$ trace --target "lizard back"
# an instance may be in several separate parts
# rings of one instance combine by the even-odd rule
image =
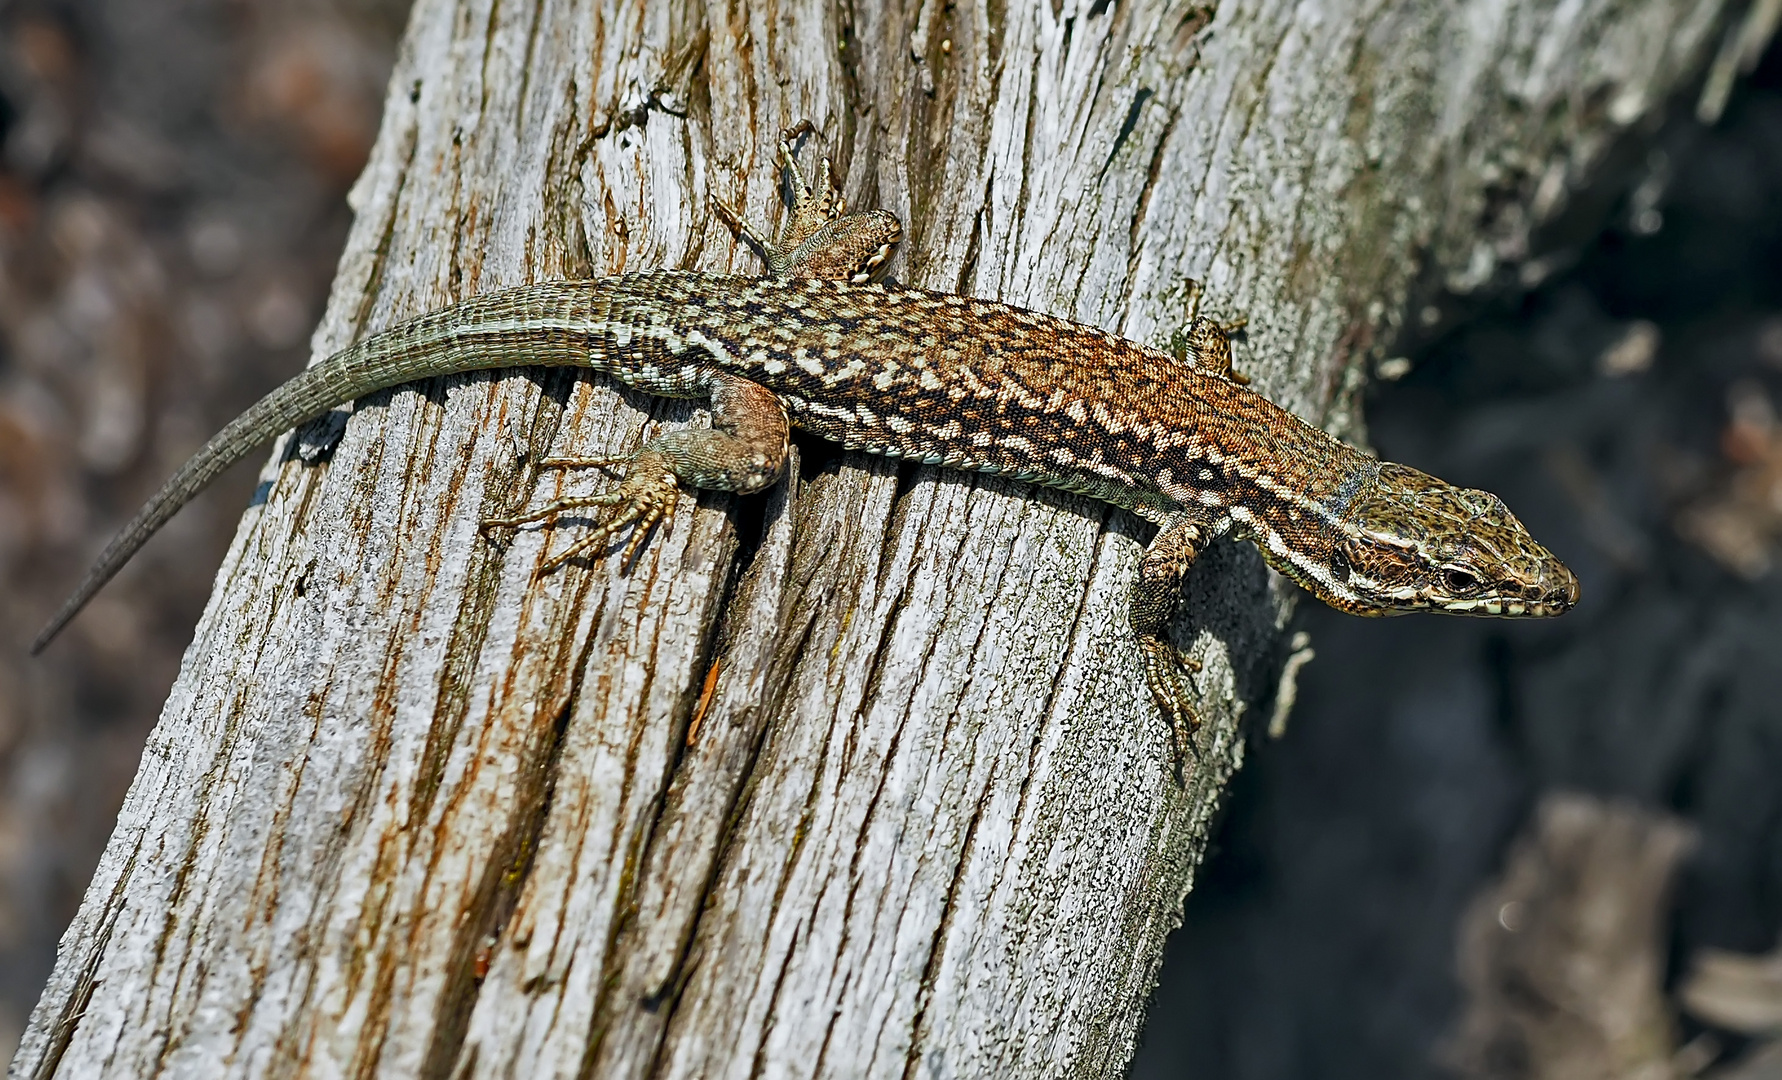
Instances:
[[[1367,458],[1250,391],[1095,328],[1003,304],[902,286],[661,271],[592,280],[539,283],[486,294],[377,333],[305,370],[261,399],[194,454],[120,532],[32,645],[38,652],[175,512],[231,465],[284,431],[366,394],[417,380],[472,371],[527,366],[579,366],[601,371],[645,392],[674,397],[705,396],[713,369],[758,383],[778,395],[792,423],[851,449],[1011,477],[1087,494],[1155,518],[1188,505],[1217,509],[1284,497],[1318,506],[1338,496],[1342,480]],[[1292,462],[1292,480],[1284,485],[1282,463]]]

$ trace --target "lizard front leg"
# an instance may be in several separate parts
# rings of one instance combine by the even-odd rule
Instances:
[[[745,494],[760,491],[780,479],[788,451],[788,423],[782,403],[770,390],[740,377],[714,371],[707,377],[713,426],[708,430],[679,430],[656,435],[634,454],[615,457],[550,457],[540,464],[551,467],[627,466],[625,480],[612,490],[595,495],[559,498],[533,511],[511,517],[486,519],[484,527],[513,527],[579,508],[614,508],[612,515],[568,548],[542,563],[540,573],[596,550],[627,525],[634,531],[620,562],[628,566],[655,525],[671,520],[680,486]]]
[[[1201,722],[1191,702],[1187,671],[1198,671],[1199,663],[1182,658],[1167,638],[1167,625],[1179,606],[1183,580],[1197,556],[1216,531],[1188,513],[1178,513],[1168,517],[1142,556],[1132,598],[1129,617],[1143,655],[1146,679],[1154,701],[1171,731],[1177,779],[1185,782],[1188,763],[1199,756],[1194,739]]]

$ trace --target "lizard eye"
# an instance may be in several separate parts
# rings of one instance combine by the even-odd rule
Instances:
[[[1465,594],[1476,590],[1481,584],[1480,579],[1474,574],[1462,568],[1456,567],[1450,567],[1443,570],[1443,582],[1448,591],[1455,594]]]

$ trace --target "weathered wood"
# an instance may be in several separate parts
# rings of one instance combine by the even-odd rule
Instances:
[[[1246,547],[1218,546],[1198,570],[1179,640],[1197,656],[1212,749],[1186,792],[1175,786],[1125,622],[1125,598],[1148,527],[1097,504],[1012,483],[889,464],[805,443],[801,471],[766,499],[692,498],[629,574],[612,559],[537,576],[551,533],[489,543],[478,520],[602,481],[537,469],[541,456],[633,447],[656,426],[700,423],[698,412],[566,373],[515,372],[421,384],[358,403],[363,416],[286,440],[242,526],[107,851],[14,1064],[14,1076],[317,1075],[879,1076],[1118,1075],[1224,783],[1241,758],[1240,721],[1274,694],[1287,594]],[[411,314],[519,281],[669,265],[754,272],[710,206],[722,197],[763,221],[778,213],[771,155],[781,124],[810,116],[838,159],[852,204],[892,208],[909,224],[899,279],[1016,302],[1158,342],[1183,318],[1190,277],[1207,281],[1212,308],[1251,316],[1239,364],[1275,399],[1346,434],[1356,432],[1354,393],[1420,280],[1476,289],[1529,255],[1529,229],[1552,215],[1613,141],[1701,69],[1728,20],[1722,0],[1483,0],[1467,4],[1042,5],[990,15],[965,7],[749,10],[600,0],[421,0],[413,16],[316,354]]]

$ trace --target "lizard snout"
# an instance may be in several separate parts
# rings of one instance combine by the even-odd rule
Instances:
[[[1580,598],[1580,587],[1575,575],[1562,563],[1554,560],[1548,564],[1536,585],[1539,606],[1544,614],[1558,615],[1564,613],[1577,604]]]

